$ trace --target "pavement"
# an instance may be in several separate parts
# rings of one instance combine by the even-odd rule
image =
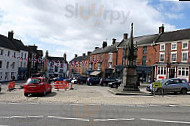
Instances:
[[[148,92],[147,92],[145,86],[146,88],[147,84],[141,85],[140,89],[140,91],[147,95],[121,95],[123,96],[111,94],[108,90],[111,88],[107,87],[97,86],[78,85],[74,85],[74,90],[58,90],[60,91],[55,90],[50,94],[49,94],[44,97],[33,96],[29,97],[25,97],[23,94],[23,89],[19,89],[22,83],[18,82],[16,84],[16,89],[12,91],[11,92],[7,91],[7,85],[5,84],[2,85],[2,91],[0,94],[0,102],[17,103],[60,103],[81,104],[88,104],[109,105],[175,105],[190,106],[190,102],[189,97],[190,99],[190,92],[186,95],[182,95],[178,94],[179,95],[170,94],[162,96],[156,95],[157,96],[153,96]]]
[[[189,107],[181,106],[154,106],[132,105],[102,105],[75,104],[50,103],[6,103],[2,102],[4,103],[0,103],[0,126],[45,126],[43,125],[50,126],[108,126],[124,126],[129,125],[154,126],[166,125],[169,126],[185,126],[190,125],[190,121],[189,119],[190,115],[190,111]]]

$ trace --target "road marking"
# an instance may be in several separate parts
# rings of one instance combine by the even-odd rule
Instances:
[[[153,119],[140,118],[140,120],[144,121],[148,121],[159,122],[167,123],[171,123],[184,124],[190,124],[190,122],[182,121],[175,121],[167,120]]]
[[[39,116],[35,116],[31,115],[33,116],[0,116],[0,119],[5,119],[18,118],[43,118],[45,117],[41,115]]]
[[[100,121],[98,122],[109,121],[131,121],[135,120],[135,118],[131,118],[127,119],[123,118],[117,118],[115,119],[95,119],[93,120],[97,122]]]
[[[89,122],[90,120],[89,119],[77,118],[70,118],[66,117],[54,116],[48,116],[48,118],[60,119],[65,120],[73,120],[82,121]]]

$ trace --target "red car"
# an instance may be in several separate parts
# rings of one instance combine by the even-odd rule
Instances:
[[[37,94],[46,95],[47,93],[51,93],[52,89],[52,88],[51,84],[48,83],[45,78],[41,77],[37,77],[33,78],[29,78],[24,86],[24,95],[27,96],[30,94]]]

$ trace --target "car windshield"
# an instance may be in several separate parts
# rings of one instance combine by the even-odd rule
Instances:
[[[42,81],[39,79],[28,79],[26,83],[27,84],[38,84]]]

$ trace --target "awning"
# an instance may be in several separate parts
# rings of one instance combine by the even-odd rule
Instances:
[[[90,74],[90,75],[95,76],[101,73],[101,71],[95,71],[91,73]]]

